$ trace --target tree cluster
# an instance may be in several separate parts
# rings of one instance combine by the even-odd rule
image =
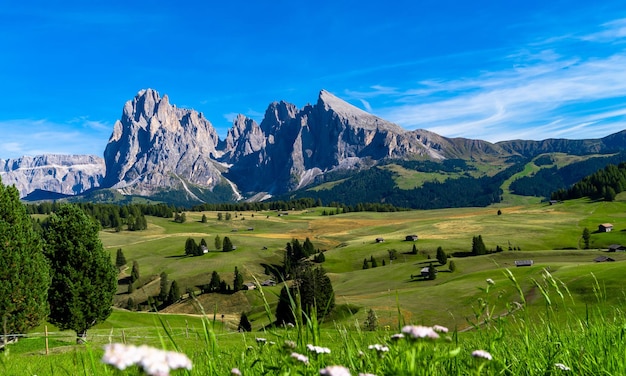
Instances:
[[[626,162],[621,162],[618,166],[610,164],[592,174],[585,177],[567,190],[563,189],[553,193],[550,198],[557,200],[561,200],[574,199],[584,197],[589,197],[595,199],[603,199],[606,201],[613,201],[618,193],[626,190]]]

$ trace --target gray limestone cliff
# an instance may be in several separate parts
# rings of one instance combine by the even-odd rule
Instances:
[[[222,177],[214,159],[219,154],[216,149],[218,142],[218,135],[211,124],[202,114],[192,110],[178,108],[170,104],[167,95],[161,98],[157,92],[151,89],[139,91],[134,99],[125,104],[121,118],[115,123],[113,132],[104,152],[104,158],[106,165],[106,175],[103,181],[103,186],[116,188],[126,194],[153,195],[157,190],[174,188],[186,190],[193,197],[187,184],[192,184],[211,189],[221,181]]]
[[[4,185],[15,185],[20,193],[21,198],[36,190],[48,191],[68,195],[76,195],[93,188],[99,187],[105,172],[104,160],[100,157],[88,155],[65,155],[50,154],[31,157],[27,156],[5,160],[0,159],[0,176]]]

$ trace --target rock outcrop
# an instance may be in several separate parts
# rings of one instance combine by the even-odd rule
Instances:
[[[218,142],[218,135],[211,124],[202,114],[193,110],[183,109],[170,105],[167,95],[161,98],[156,91],[150,89],[140,91],[133,100],[125,104],[121,119],[115,123],[113,132],[104,152],[106,167],[106,175],[103,181],[103,186],[117,188],[123,193],[149,196],[162,189],[180,189],[188,191],[189,195],[194,198],[187,185],[193,184],[211,189],[221,181],[221,174],[216,165],[215,160],[219,155],[216,149]]]
[[[51,154],[31,157],[27,156],[5,160],[0,159],[0,176],[4,185],[15,185],[20,193],[21,198],[36,190],[46,191],[69,195],[76,195],[93,188],[99,187],[104,176],[105,170],[104,160],[100,157],[88,155],[56,155]]]

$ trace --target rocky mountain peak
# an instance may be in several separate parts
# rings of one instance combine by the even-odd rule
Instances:
[[[214,165],[212,158],[217,156],[216,146],[219,140],[217,133],[210,122],[201,114],[193,110],[176,108],[170,104],[167,96],[160,97],[154,89],[141,90],[132,100],[125,103],[121,119],[117,121],[104,153],[104,157],[107,168],[103,183],[104,187],[117,187],[128,193],[149,195],[158,189],[184,185],[184,181],[211,188],[219,183],[221,175]]]

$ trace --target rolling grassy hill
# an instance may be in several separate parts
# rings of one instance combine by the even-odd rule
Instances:
[[[170,281],[175,279],[183,291],[209,282],[212,270],[217,271],[224,280],[231,284],[235,265],[243,273],[245,282],[268,279],[261,264],[281,264],[285,244],[293,238],[303,240],[308,236],[317,248],[325,250],[326,261],[323,265],[333,282],[337,304],[352,310],[361,322],[368,308],[375,309],[382,323],[391,325],[398,320],[398,308],[408,322],[438,322],[465,327],[487,278],[497,282],[499,311],[506,311],[506,304],[518,300],[517,291],[503,272],[509,267],[521,284],[530,301],[542,304],[532,280],[541,280],[543,269],[548,268],[555,277],[572,284],[572,298],[578,303],[592,301],[594,297],[592,272],[606,288],[621,291],[619,276],[626,253],[609,254],[618,262],[598,264],[592,260],[599,255],[608,255],[602,250],[615,243],[626,243],[626,197],[620,196],[616,202],[594,202],[578,200],[551,205],[540,203],[526,205],[380,213],[351,213],[322,217],[323,208],[290,212],[286,215],[275,212],[234,212],[231,221],[217,221],[217,212],[187,212],[187,223],[176,223],[169,219],[148,217],[148,230],[139,232],[102,231],[101,240],[113,256],[118,248],[122,248],[129,262],[138,261],[141,274],[140,285],[133,294],[135,300],[158,292],[158,275],[165,270]],[[281,286],[264,288],[262,297],[259,291],[241,291],[234,296],[211,294],[202,297],[207,312],[224,314],[231,327],[241,311],[251,312],[253,328],[258,329],[269,323],[264,306],[264,298],[272,309]],[[436,248],[441,246],[447,254],[470,251],[472,238],[480,234],[489,250],[502,246],[504,252],[475,257],[453,257],[457,270],[449,273],[447,265],[441,267],[436,281],[411,280],[430,260],[434,261]],[[184,257],[184,247],[187,237],[206,240],[211,251],[204,256]],[[237,249],[231,253],[215,252],[213,242],[216,235],[230,238]],[[591,250],[582,250],[581,234],[585,227],[591,230]],[[613,222],[615,230],[609,233],[594,233],[599,223]],[[191,312],[189,302],[167,308],[168,312]],[[534,267],[514,268],[514,260],[534,259]],[[377,258],[379,267],[363,270],[363,259]],[[116,299],[123,306],[128,296],[122,286]],[[419,240],[410,243],[404,240],[408,234],[419,234]],[[399,258],[389,261],[389,250],[396,250]],[[612,292],[612,300],[621,299],[622,292]],[[206,224],[200,221],[203,213],[209,218]],[[409,254],[414,244],[419,253]],[[375,242],[380,236],[385,242]]]

